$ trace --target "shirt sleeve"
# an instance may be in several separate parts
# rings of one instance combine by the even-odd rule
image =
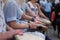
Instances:
[[[16,5],[7,5],[9,6],[5,9],[7,9],[5,14],[6,18],[7,23],[8,22],[17,20],[16,15],[17,17],[17,10]]]
[[[18,8],[17,14],[17,18],[20,19],[21,19],[23,14],[24,14],[23,10],[20,8]]]
[[[22,8],[23,11],[25,12],[30,9],[28,5],[25,3],[24,4]]]

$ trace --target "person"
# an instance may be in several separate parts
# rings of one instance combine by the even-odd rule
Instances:
[[[19,35],[22,35],[24,33],[20,30],[14,30],[5,23],[5,20],[3,10],[0,9],[0,40],[5,40],[12,39],[14,35],[18,35],[17,34]],[[8,30],[10,31],[6,31],[6,29]],[[2,0],[0,0],[0,1],[1,1]],[[0,5],[0,7],[1,7],[1,6]],[[22,34],[20,34],[20,33],[21,33]]]
[[[22,6],[23,9],[22,9],[25,12],[26,15],[28,15],[26,14],[26,11],[30,12],[31,15],[33,15],[34,17],[33,18],[34,18],[34,20],[35,20],[36,18],[34,18],[35,17],[34,14],[31,14],[31,13],[35,13],[31,11],[27,4],[26,3],[24,3],[24,6]],[[38,21],[33,21],[39,23],[39,24],[43,24]],[[27,20],[25,20],[26,22]],[[15,1],[18,1],[18,0]],[[28,13],[28,14],[30,14]],[[20,0],[19,1],[20,1]],[[19,4],[20,5],[20,4]],[[32,16],[31,16],[32,17]],[[24,20],[23,20],[24,21]]]
[[[46,1],[44,0],[38,2],[42,5],[43,9],[44,8]]]
[[[44,0],[41,1],[39,0],[39,4],[41,5],[41,10],[45,15],[45,7],[46,1]]]
[[[28,2],[27,3],[30,9],[35,12],[35,14],[38,14],[37,11],[36,12],[30,8],[35,6],[36,7],[36,10],[38,10],[39,14],[41,17],[48,19],[41,11],[40,9],[40,5],[39,4],[36,4],[37,3],[37,1],[28,0]],[[32,4],[35,3],[35,5]],[[39,8],[39,10],[37,8]],[[39,6],[37,7],[37,6]]]
[[[53,0],[52,3],[51,14],[52,12],[51,16],[52,15],[54,11],[55,14],[55,9],[56,3],[55,5],[55,0]],[[53,28],[55,32],[56,30],[56,19],[55,16],[53,20],[51,20],[52,22]]]
[[[41,12],[39,4],[36,4],[38,0],[33,0],[35,1],[31,0],[28,0],[27,5],[28,3],[29,8],[34,12],[37,17],[38,17],[42,16],[42,18],[44,18],[49,19]],[[46,37],[46,40],[52,40],[50,38]],[[39,13],[39,14],[38,15],[38,13]],[[39,15],[40,13],[40,16]],[[41,18],[41,20],[42,20],[42,19]]]
[[[30,23],[22,22],[21,23],[22,19],[20,18],[27,17],[25,15],[23,16],[24,13],[21,11],[20,6],[17,6],[19,5],[15,2],[17,1],[10,1],[6,0],[8,1],[4,1],[5,4],[3,9],[4,13],[6,19],[5,19],[7,24],[13,28],[14,29],[23,29],[21,30],[25,33],[29,32],[30,29],[37,29],[37,23],[33,22],[30,21]],[[38,35],[36,31],[34,32],[30,32],[30,34],[35,34],[39,36],[40,38],[41,36],[40,35],[43,35],[42,39],[44,37],[46,37],[42,34],[39,33],[38,31]],[[45,26],[44,25],[44,27],[45,27]],[[29,30],[28,31],[28,29],[29,29]]]
[[[59,0],[55,0],[55,4],[59,3]]]
[[[19,28],[29,28],[29,25],[28,24],[19,24],[20,21],[18,19],[20,19],[22,16],[23,15],[23,12],[21,10],[17,8],[17,6],[15,6],[16,5],[17,5],[16,2],[13,1],[9,1],[7,0],[8,3],[6,3],[6,1],[4,1],[5,2],[5,5],[3,9],[6,20],[7,23],[10,24],[13,28],[18,28],[19,29]],[[16,20],[17,20],[17,23],[16,23]],[[8,5],[6,5],[6,4],[8,4]],[[15,9],[17,9],[16,11]],[[6,11],[8,12],[6,13]],[[21,13],[19,11],[21,11]],[[18,14],[18,16],[16,16]],[[10,19],[10,17],[12,18]],[[18,17],[17,19],[16,17]],[[11,25],[12,23],[13,25]],[[11,6],[11,8],[10,7]],[[8,15],[6,16],[6,15]],[[9,5],[9,6],[8,5]],[[14,6],[13,5],[14,5]],[[8,6],[8,7],[7,6]],[[13,8],[13,9],[12,9]],[[19,10],[19,11],[18,11]],[[10,12],[11,11],[11,12]],[[17,11],[18,11],[18,12]],[[9,16],[8,16],[9,15]],[[13,15],[14,15],[14,16]],[[19,21],[19,22],[18,21]],[[15,27],[14,27],[15,26]]]
[[[47,23],[47,21],[46,22],[43,22],[43,20],[45,18],[45,19],[49,19],[42,13],[40,9],[40,5],[39,4],[36,5],[37,2],[36,0],[35,1],[33,1],[32,0],[30,1],[30,0],[28,0],[27,4],[28,4],[28,7],[35,13],[36,17],[38,20],[46,24],[50,24],[50,22]],[[33,2],[34,4],[32,4]],[[34,6],[36,6],[34,7]],[[32,1],[32,2],[31,1]],[[37,7],[38,6],[38,7]],[[35,8],[36,7],[36,8]],[[41,20],[42,19],[42,20]]]
[[[60,0],[59,1],[59,3],[55,5],[57,6],[55,7],[56,9],[56,21],[58,28],[58,36],[60,39]]]
[[[35,1],[32,1],[32,0],[28,0],[27,5],[28,5],[28,7],[31,9],[31,11],[33,11],[36,16],[37,20],[43,23],[48,26],[52,23],[49,20],[41,11],[40,9],[40,5],[37,2],[36,0]],[[33,14],[33,13],[30,13],[30,14]],[[29,15],[29,12],[28,15]],[[36,6],[34,7],[34,6]],[[31,2],[32,1],[32,2]],[[36,7],[36,8],[35,7]],[[26,10],[25,10],[26,11]]]
[[[22,10],[28,15],[37,19],[38,22],[41,22],[37,15],[36,16],[35,12],[30,9],[32,8],[29,8],[29,7],[25,2],[22,7]],[[45,23],[49,24],[49,22],[45,22],[44,24],[42,21],[41,25],[42,23],[44,27],[46,24]],[[43,13],[41,16],[43,15],[43,17],[44,17]],[[45,16],[45,18],[46,18],[46,17]]]
[[[46,14],[45,12],[46,16],[50,19],[48,20],[51,20],[51,9],[52,5],[50,1],[51,0],[47,0],[47,3],[45,5],[45,10]]]
[[[20,8],[16,2],[17,1],[9,1],[8,0],[8,4],[4,6],[4,12],[6,20],[6,24],[7,22],[9,26],[10,25],[12,28],[17,29],[22,29],[23,31],[24,32],[25,32],[29,29],[37,29],[37,23],[33,22],[28,23],[26,22],[20,22],[22,21],[21,18],[22,17],[26,17],[22,15],[25,13],[22,12]],[[5,4],[7,3],[5,0],[6,3]],[[17,11],[18,11],[18,12],[17,13]],[[7,15],[6,16],[6,14],[7,14]],[[16,15],[17,15],[17,16],[16,17]],[[45,27],[45,26],[44,25],[44,27]]]

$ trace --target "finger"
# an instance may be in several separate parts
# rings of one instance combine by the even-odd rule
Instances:
[[[20,32],[17,34],[22,36],[23,34],[23,32]]]

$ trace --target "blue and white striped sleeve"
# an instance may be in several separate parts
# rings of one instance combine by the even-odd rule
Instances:
[[[17,17],[17,10],[16,5],[8,5],[7,10],[5,14],[6,18],[7,23],[8,22],[17,20],[16,15]]]

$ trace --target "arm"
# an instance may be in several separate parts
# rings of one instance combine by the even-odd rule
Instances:
[[[8,14],[4,16],[7,16],[5,17],[6,19],[7,24],[13,28],[18,28],[16,29],[24,28],[28,28],[29,27],[28,24],[20,24],[15,21],[17,20],[17,13],[18,15],[20,18],[21,18],[23,14],[23,13],[20,9],[17,9],[16,4],[15,6],[15,4],[11,5],[8,6],[6,11],[8,12],[3,14]],[[18,12],[18,14],[17,11],[18,10]],[[20,12],[21,12],[21,13],[20,14]]]
[[[38,11],[40,16],[44,18],[48,19],[42,12],[40,9],[39,3],[38,5],[37,3],[38,7]]]
[[[34,17],[36,17],[36,14],[29,8],[27,11],[27,15]]]
[[[14,29],[7,25],[7,28],[6,26],[7,31],[9,31],[14,30]]]
[[[36,22],[31,22],[27,24],[18,24],[14,21],[7,24],[11,25],[10,26],[16,29],[26,29],[24,28],[28,29],[30,27],[32,29],[36,29],[37,27],[37,26]]]
[[[5,40],[9,39],[13,37],[14,33],[10,32],[5,32],[7,33],[0,33],[0,40]]]
[[[33,17],[30,16],[26,14],[23,14],[22,17],[22,19],[26,19],[30,21],[31,21]]]
[[[34,12],[30,10],[32,9],[30,9],[28,3],[26,4],[25,2],[22,8],[23,11],[28,15],[34,17],[36,16]]]
[[[22,29],[27,28],[29,28],[29,25],[27,24],[19,24],[15,22],[17,21],[12,21],[7,24],[9,25],[13,28],[17,29],[21,29],[22,27]]]
[[[20,34],[21,30],[13,30],[13,31],[1,32],[0,35],[0,40],[6,40],[11,39],[14,35],[19,34],[20,36],[19,32]]]
[[[43,4],[40,4],[40,9],[44,9],[43,10],[46,8],[41,5]]]
[[[29,8],[30,6],[28,2],[27,4],[27,14],[33,17],[37,17],[36,16],[35,12],[34,12]]]
[[[25,20],[26,18],[27,20],[31,21],[33,17],[30,16],[34,15],[33,13],[32,14],[31,13],[28,13],[29,15],[27,15],[28,14],[22,11],[28,10],[30,12],[29,10],[28,7],[26,8],[23,7],[24,9],[22,10],[20,9],[20,11],[19,12],[21,12],[19,13],[20,16],[19,15],[20,19]],[[22,14],[22,15],[21,15]],[[22,17],[21,17],[22,16]]]

